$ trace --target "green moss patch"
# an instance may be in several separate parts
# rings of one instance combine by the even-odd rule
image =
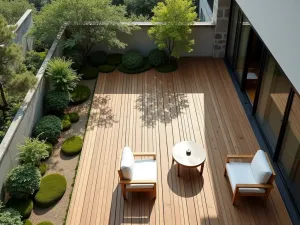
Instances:
[[[100,72],[104,73],[108,73],[113,72],[116,68],[116,66],[112,65],[100,65],[98,68]]]
[[[173,72],[177,70],[178,66],[177,62],[173,62],[170,64],[165,64],[155,67],[155,69],[159,72],[164,73],[168,73]]]
[[[47,164],[43,162],[42,162],[39,167],[39,170],[42,176],[46,173],[47,169]]]
[[[64,141],[64,142],[61,148],[62,152],[66,155],[72,156],[77,154],[81,151],[83,144],[83,139],[79,136],[73,136]]]
[[[54,225],[52,222],[48,221],[43,221],[37,224],[38,225]]]
[[[71,128],[72,124],[70,120],[70,118],[68,114],[66,116],[65,114],[62,120],[62,130],[66,131],[67,130]]]
[[[87,80],[93,79],[97,78],[99,72],[97,68],[95,67],[89,66],[88,66],[84,67],[84,68],[80,70],[80,72],[82,75],[82,79]]]
[[[71,122],[74,123],[78,122],[80,118],[79,114],[77,112],[73,112],[68,114],[66,115],[68,115]]]
[[[136,74],[144,72],[150,69],[151,69],[151,67],[150,63],[149,63],[147,58],[145,56],[144,61],[144,63],[142,67],[135,69],[131,70],[133,69],[128,69],[122,64],[119,65],[118,68],[119,71],[127,74]]]
[[[56,173],[52,174],[47,175],[41,179],[40,188],[38,192],[36,194],[34,198],[35,202],[41,207],[48,207],[57,202],[64,194],[66,190],[67,183],[65,177],[60,174]]]
[[[115,53],[116,54],[112,54],[108,55],[107,59],[107,63],[108,65],[112,65],[116,66],[120,64],[121,64],[122,60],[122,58],[123,54]]]
[[[78,85],[71,93],[72,104],[76,105],[81,103],[87,100],[89,97],[91,93],[90,89],[88,89],[90,88],[84,85]]]
[[[32,200],[28,199],[27,200],[23,199],[18,199],[10,198],[6,204],[6,207],[12,208],[18,211],[22,217],[24,219],[28,218],[30,215],[33,208],[33,204]]]
[[[32,222],[29,220],[24,220],[24,225],[32,225]]]

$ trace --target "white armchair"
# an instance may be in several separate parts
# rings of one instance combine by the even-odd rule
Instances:
[[[238,197],[243,196],[264,196],[265,200],[267,200],[271,191],[273,187],[273,182],[275,178],[276,174],[275,174],[271,164],[267,155],[264,151],[258,150],[255,155],[228,155],[226,159],[226,164],[225,169],[224,176],[228,175],[229,180],[232,190],[233,194],[232,203],[235,204]],[[247,159],[252,161],[250,162],[230,162],[234,159]]]
[[[133,153],[129,147],[125,147],[122,152],[122,156],[120,170],[118,170],[120,180],[119,182],[121,186],[124,199],[126,199],[126,192],[152,192],[155,200],[156,196],[157,171],[156,158],[156,153],[150,152],[145,152]],[[135,160],[134,157],[139,156],[151,157],[154,159],[147,159]]]

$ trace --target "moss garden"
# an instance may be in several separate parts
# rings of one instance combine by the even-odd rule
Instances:
[[[24,220],[24,225],[33,225],[31,221],[29,220]]]
[[[69,138],[62,144],[61,151],[66,155],[71,156],[76,155],[81,151],[83,144],[83,139],[79,136],[74,136]]]
[[[40,222],[36,225],[54,225],[52,222],[48,221],[43,221],[41,222]]]
[[[91,93],[91,91],[88,86],[83,85],[79,85],[70,93],[71,95],[71,102],[73,105],[77,105],[82,103],[86,101],[89,97]]]

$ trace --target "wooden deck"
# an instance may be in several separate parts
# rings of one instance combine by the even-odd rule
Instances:
[[[161,74],[153,70],[138,75],[125,75],[117,71],[110,74],[103,74],[99,76],[77,175],[71,201],[66,225],[102,224],[147,224],[186,225],[203,224],[207,225],[236,224],[291,224],[288,214],[277,188],[272,191],[269,201],[265,204],[262,199],[254,197],[243,198],[238,201],[237,206],[232,206],[231,201],[232,196],[228,181],[223,177],[224,161],[226,154],[245,153],[255,153],[259,146],[244,112],[224,63],[222,59],[201,58],[181,59],[179,68],[176,72],[168,74]],[[153,151],[157,152],[158,170],[158,191],[156,201],[151,200],[147,193],[130,193],[127,201],[123,200],[118,182],[117,168],[119,169],[121,149],[126,145],[130,146],[133,150],[142,152]],[[207,158],[202,178],[196,169],[181,169],[181,177],[176,176],[176,167],[172,165],[172,148],[174,144],[183,140],[192,140],[203,145],[207,153]]]

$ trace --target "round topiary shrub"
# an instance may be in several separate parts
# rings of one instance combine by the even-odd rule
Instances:
[[[23,225],[23,222],[22,222],[20,213],[16,210],[11,208],[0,208],[0,224],[3,225]]]
[[[42,176],[46,173],[47,169],[47,164],[43,162],[39,165],[39,170]]]
[[[37,123],[34,127],[33,131],[33,135],[34,137],[38,137],[41,140],[45,140],[50,143],[53,144],[57,143],[57,140],[60,134],[61,130],[61,121],[58,117],[51,115],[47,115],[49,116],[45,116],[40,120]]]
[[[124,73],[127,74],[135,74],[144,72],[152,68],[151,67],[151,66],[148,61],[147,57],[145,57],[144,60],[143,66],[139,68],[135,69],[129,69],[127,68],[122,64],[119,65],[118,68],[119,71]]]
[[[95,52],[92,52],[88,57],[88,61],[90,65],[97,67],[100,65],[102,65],[106,63],[107,59],[107,54],[103,51],[99,51]]]
[[[78,122],[80,118],[79,114],[77,112],[73,112],[68,114],[66,115],[68,115],[71,122],[74,123]]]
[[[154,50],[151,50],[148,57],[149,57],[149,63],[153,66],[155,67],[164,64],[166,56],[165,52],[161,50],[157,49],[152,49]]]
[[[39,171],[35,166],[28,164],[23,164],[25,165],[20,165],[11,170],[6,180],[5,186],[7,191],[13,199],[14,198],[22,199],[26,199],[30,196],[41,187],[40,186],[41,175]]]
[[[49,142],[44,143],[47,145],[47,150],[49,154],[49,155],[48,159],[52,154],[53,152],[53,145]]]
[[[101,65],[98,67],[100,72],[104,73],[108,73],[113,72],[116,68],[116,66],[112,65]]]
[[[76,105],[81,103],[87,100],[89,97],[91,93],[90,89],[88,89],[90,88],[84,85],[79,85],[71,92],[71,96],[72,104]]]
[[[61,148],[62,152],[66,155],[71,156],[78,154],[81,150],[83,145],[83,139],[79,136],[74,136],[65,140]]]
[[[97,68],[95,67],[89,66],[87,66],[83,68],[80,72],[82,75],[82,79],[87,80],[93,79],[97,78],[99,72]]]
[[[46,207],[50,206],[59,200],[64,194],[66,190],[67,183],[65,177],[60,174],[56,173],[52,174],[50,174],[43,177],[41,180],[40,188],[36,194],[34,198],[35,202],[40,206],[42,207]]]
[[[123,54],[115,53],[116,54],[112,54],[108,55],[107,59],[107,63],[108,65],[112,65],[116,66],[122,63],[122,58]]]
[[[37,224],[38,225],[54,225],[52,222],[48,221],[43,221]]]
[[[64,115],[63,119],[62,120],[62,129],[65,131],[71,128],[72,124],[70,120],[70,119],[69,115]]]
[[[22,217],[24,219],[28,218],[30,215],[32,211],[33,207],[33,201],[30,199],[19,199],[11,198],[7,201],[6,206],[8,208],[12,208],[18,211]]]
[[[123,55],[122,59],[122,63],[125,68],[132,70],[137,69],[143,66],[143,57],[140,53],[134,52],[130,52]]]
[[[29,220],[24,220],[24,225],[32,225],[32,222]]]
[[[65,109],[67,108],[70,101],[69,96],[70,95],[66,92],[59,91],[53,90],[54,91],[49,91],[46,95],[44,99],[44,107],[47,114],[60,115],[62,115],[63,114]]]

